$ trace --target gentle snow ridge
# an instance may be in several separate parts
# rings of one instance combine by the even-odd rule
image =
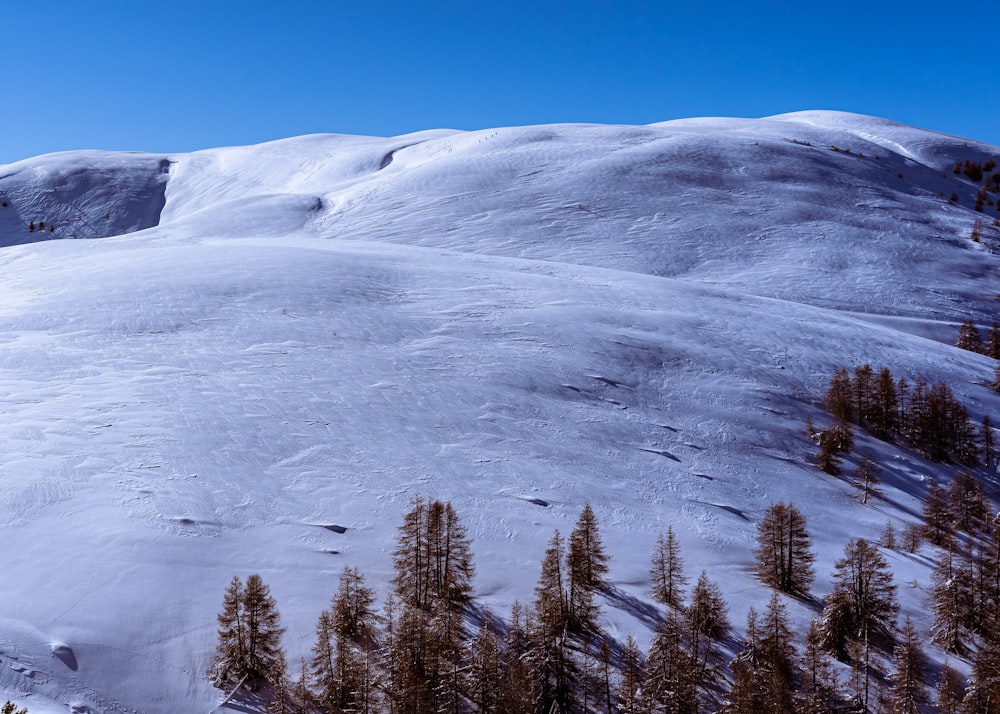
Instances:
[[[228,579],[259,571],[279,601],[291,663],[309,651],[314,625],[344,565],[357,565],[384,594],[396,527],[413,494],[451,500],[475,540],[477,597],[503,614],[514,599],[530,600],[543,550],[555,527],[568,531],[586,501],[594,505],[612,560],[610,577],[621,593],[646,599],[648,561],[657,533],[673,524],[693,576],[704,564],[724,588],[735,624],[765,590],[747,571],[758,519],[771,502],[791,497],[807,517],[818,551],[816,595],[827,592],[830,566],[850,537],[875,538],[887,520],[914,522],[928,477],[948,478],[952,471],[858,435],[884,467],[885,499],[862,507],[848,484],[817,471],[804,420],[824,421],[819,399],[834,368],[869,362],[911,379],[946,380],[975,418],[1000,414],[1000,397],[987,389],[994,361],[952,347],[959,321],[990,325],[996,310],[996,210],[972,211],[976,187],[950,171],[955,162],[1000,154],[1000,149],[870,117],[810,111],[763,119],[695,119],[640,126],[555,125],[462,132],[441,130],[391,138],[320,135],[171,156],[71,151],[0,167],[0,337],[0,442],[5,456],[0,494],[8,587],[0,593],[0,688],[37,711],[149,712],[208,711],[221,699],[205,677],[215,640],[215,618]],[[927,564],[896,554],[893,564],[906,610],[925,623]],[[605,601],[605,622],[611,632],[648,637],[648,624]],[[967,237],[976,218],[987,224],[982,244]],[[29,231],[28,221],[45,221],[55,232]],[[814,614],[799,603],[794,612],[800,623]]]

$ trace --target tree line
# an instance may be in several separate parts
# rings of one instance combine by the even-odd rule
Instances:
[[[556,530],[545,549],[531,603],[514,603],[506,621],[477,606],[472,598],[474,569],[469,536],[450,503],[415,498],[397,531],[392,589],[380,611],[361,571],[345,567],[328,608],[319,614],[310,658],[290,674],[280,642],[283,631],[276,604],[259,575],[233,579],[224,596],[212,675],[214,683],[228,692],[238,687],[266,691],[272,712],[392,714],[542,714],[588,712],[631,714],[720,712],[724,714],[870,712],[897,714],[936,711],[970,714],[1000,712],[1000,582],[1000,530],[992,525],[982,487],[969,474],[959,474],[946,490],[934,486],[924,508],[924,525],[903,539],[903,548],[915,550],[928,541],[939,555],[932,578],[933,642],[952,654],[972,659],[972,674],[968,681],[948,666],[933,683],[920,634],[909,618],[899,624],[896,588],[885,552],[898,547],[890,523],[879,543],[851,539],[832,569],[833,586],[803,638],[795,637],[788,619],[786,599],[814,602],[815,556],[804,516],[791,502],[768,507],[758,525],[752,571],[772,592],[763,608],[750,607],[742,636],[736,640],[721,590],[703,569],[692,585],[672,526],[657,537],[649,564],[649,595],[659,608],[651,645],[643,651],[630,634],[622,641],[601,630],[600,597],[611,592],[607,579],[609,561],[593,509],[586,505],[567,538]]]
[[[978,427],[971,421],[968,410],[955,397],[950,387],[944,382],[929,384],[919,376],[912,384],[903,377],[896,379],[888,368],[884,366],[876,373],[868,363],[854,368],[853,373],[844,368],[837,369],[831,378],[823,401],[834,422],[831,426],[816,431],[809,425],[810,435],[819,442],[818,464],[821,469],[833,474],[839,473],[843,454],[853,450],[853,425],[859,426],[878,439],[886,441],[904,441],[924,457],[937,461],[953,460],[966,465],[977,465],[983,457],[987,467],[993,467],[996,445],[990,417],[986,414]]]

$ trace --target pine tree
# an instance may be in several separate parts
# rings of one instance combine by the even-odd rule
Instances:
[[[700,667],[689,640],[689,629],[674,610],[668,610],[665,618],[657,627],[646,661],[645,688],[646,698],[651,711],[675,714],[686,714],[696,712],[698,704],[697,690],[699,678],[698,671]]]
[[[988,335],[986,353],[989,356],[994,359],[1000,359],[1000,324],[994,321]]]
[[[964,625],[970,619],[970,610],[973,605],[971,587],[972,574],[970,569],[952,549],[948,549],[941,560],[936,564],[931,576],[932,584],[931,594],[934,617],[932,628],[932,641],[947,651],[964,654],[965,648],[962,641]]]
[[[948,548],[952,542],[951,513],[946,492],[938,485],[936,481],[932,481],[923,507],[924,527],[924,536],[928,542],[939,547]]]
[[[884,440],[889,438],[898,431],[900,426],[899,417],[899,396],[896,383],[889,369],[883,366],[879,372],[875,386],[875,392],[872,407],[871,429],[873,434],[877,438]]]
[[[878,485],[880,482],[878,478],[879,469],[877,464],[872,456],[871,452],[866,450],[862,455],[853,474],[856,484],[862,491],[862,503],[867,504],[870,497],[880,495]]]
[[[772,711],[793,711],[793,696],[798,670],[792,632],[788,622],[787,612],[776,591],[772,591],[772,595],[758,629],[759,647],[758,661],[764,676],[762,681],[766,694],[766,700],[772,704]]]
[[[968,680],[966,693],[961,706],[961,714],[1000,714],[1000,643],[994,638],[986,638],[976,653],[973,662],[972,675]]]
[[[526,620],[521,604],[515,601],[512,606],[502,653],[501,670],[501,682],[498,693],[498,711],[508,714],[535,714],[535,693],[533,685],[535,680],[532,674],[532,651],[529,634],[529,628],[533,629]]]
[[[811,543],[804,517],[793,504],[780,502],[769,507],[758,527],[757,546],[754,552],[756,575],[765,583],[784,592],[795,595],[807,595],[814,576],[813,564],[816,557],[811,550]]]
[[[467,604],[471,596],[474,569],[471,553],[471,544],[466,532],[451,504],[435,500],[428,502],[417,496],[411,503],[411,510],[406,514],[397,534],[397,546],[393,553],[395,574],[393,581],[396,593],[402,602],[429,612],[440,602],[451,608],[460,608]]]
[[[974,477],[968,472],[960,471],[946,489],[947,507],[952,525],[958,530],[970,534],[977,534],[983,529],[989,518],[989,510],[984,489],[980,481]]]
[[[893,650],[891,679],[892,685],[890,692],[890,714],[920,714],[922,705],[927,700],[925,679],[927,667],[919,636],[911,620],[907,617],[901,630],[900,641]]]
[[[945,663],[941,670],[939,679],[935,691],[936,704],[940,714],[959,714],[961,710],[961,705],[965,695],[965,689],[964,678],[952,667]]]
[[[825,405],[827,409],[837,422],[843,425],[849,424],[855,417],[853,390],[850,376],[846,369],[842,368],[836,370],[829,384],[825,397]]]
[[[569,629],[570,621],[568,599],[565,585],[566,577],[562,567],[564,546],[558,529],[554,534],[543,557],[540,577],[535,590],[535,601],[529,629],[530,653],[535,704],[543,711],[568,712],[574,707],[576,690],[576,668],[573,662],[569,646]]]
[[[968,320],[960,325],[956,346],[962,349],[975,352],[983,352],[983,343],[981,335],[974,321]]]
[[[887,520],[885,527],[880,540],[880,546],[886,550],[895,550],[897,546],[896,535],[895,528],[891,520]]]
[[[280,625],[280,615],[267,587],[257,573],[248,577],[245,587],[237,576],[233,578],[224,596],[223,610],[218,617],[219,626],[217,647],[212,669],[213,684],[220,687],[232,682],[246,681],[250,688],[255,688],[265,682],[273,683],[284,663],[284,654],[279,645],[283,631]]]
[[[280,614],[268,587],[259,574],[251,574],[247,579],[243,595],[243,605],[246,627],[246,653],[245,672],[252,679],[272,682],[280,674],[284,673],[284,654],[280,644],[281,638],[284,631],[280,624]]]
[[[655,601],[672,608],[681,608],[684,597],[684,588],[689,581],[683,570],[683,562],[680,552],[680,548],[671,525],[665,535],[661,533],[658,537],[653,556],[650,574],[652,585],[652,596]]]
[[[768,692],[760,659],[760,646],[757,629],[757,613],[754,607],[750,607],[747,616],[746,635],[743,648],[731,664],[732,685],[722,708],[722,714],[767,714],[778,709],[768,699]]]
[[[629,634],[622,649],[620,658],[621,666],[621,677],[617,690],[618,714],[649,714],[649,710],[644,701],[643,690],[645,674],[642,654],[633,638]]]
[[[730,627],[727,615],[728,607],[718,586],[708,578],[707,572],[703,570],[692,590],[690,604],[684,613],[689,641],[689,650],[696,667],[696,684],[700,686],[701,681],[706,677],[710,670],[710,664],[715,653],[716,642],[726,634]]]
[[[318,621],[311,669],[313,686],[318,690],[317,699],[324,711],[339,713],[359,711],[367,701],[370,705],[372,696],[369,667],[370,650],[375,640],[374,592],[365,585],[363,577],[356,568],[345,567],[341,574],[338,592],[333,597],[330,609],[322,612]]]
[[[822,629],[818,621],[812,620],[806,635],[801,663],[802,667],[801,690],[798,699],[797,710],[803,714],[827,714],[835,711],[840,698],[838,677],[824,649]]]
[[[844,557],[835,563],[834,578],[834,589],[828,597],[823,613],[821,624],[825,645],[842,660],[851,659],[848,644],[860,642],[864,647],[863,655],[867,659],[872,640],[889,641],[898,607],[892,576],[888,563],[878,550],[862,538],[848,542],[844,550]]]
[[[994,471],[996,452],[996,441],[992,426],[992,422],[989,414],[984,414],[981,424],[979,435],[980,439],[981,452],[984,458],[984,465],[988,471]]]
[[[609,558],[604,550],[594,513],[590,505],[586,504],[569,538],[566,559],[566,571],[568,576],[567,601],[570,627],[573,632],[595,631],[598,608],[595,602],[595,593],[604,586],[604,577],[608,571],[607,562]]]
[[[222,612],[218,616],[218,642],[212,668],[212,681],[215,686],[222,687],[234,680],[238,682],[244,675],[244,665],[247,647],[245,625],[243,621],[243,584],[239,577],[234,576],[224,595]]]

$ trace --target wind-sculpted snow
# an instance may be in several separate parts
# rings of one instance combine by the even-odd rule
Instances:
[[[60,238],[98,238],[134,232],[157,225],[165,200],[164,193],[171,162],[167,157],[138,154],[91,152],[67,152],[49,155],[0,167],[0,247]]]
[[[649,638],[648,560],[658,533],[673,524],[693,576],[706,566],[728,596],[734,623],[767,592],[748,572],[757,520],[773,501],[791,498],[807,518],[818,552],[816,596],[828,592],[831,565],[851,537],[876,538],[886,521],[915,522],[928,477],[949,478],[951,470],[858,434],[882,465],[885,497],[863,507],[848,482],[817,471],[804,420],[825,421],[819,399],[834,368],[870,362],[909,379],[946,380],[975,418],[1000,414],[1000,398],[987,388],[994,361],[952,347],[960,320],[990,324],[998,291],[992,215],[971,210],[975,187],[950,173],[964,141],[864,117],[812,113],[760,120],[689,120],[642,127],[558,126],[423,133],[390,139],[326,135],[165,157],[70,154],[23,162],[1,187],[17,186],[22,207],[33,186],[62,186],[52,176],[113,174],[116,188],[99,182],[79,196],[102,196],[96,215],[158,186],[166,203],[138,232],[97,241],[55,240],[0,249],[0,506],[7,587],[0,591],[0,688],[38,712],[208,712],[222,699],[206,680],[222,593],[232,576],[260,572],[279,602],[292,666],[309,652],[314,625],[346,564],[356,566],[385,594],[396,526],[415,494],[451,501],[474,539],[477,599],[504,615],[513,600],[530,601],[542,553],[555,527],[567,532],[587,501],[594,507],[613,563],[602,622],[615,636]],[[898,582],[928,582],[927,562],[890,554]],[[905,610],[926,625],[924,590],[901,587]],[[789,604],[799,625],[816,615],[807,602]],[[986,224],[983,243],[967,238],[976,217]]]

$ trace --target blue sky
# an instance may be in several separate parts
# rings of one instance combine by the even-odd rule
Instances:
[[[178,152],[223,145],[251,143],[311,132],[392,135],[436,127],[467,129],[553,122],[645,123],[692,116],[759,116],[802,109],[837,109],[867,113],[1000,144],[1000,81],[991,66],[992,35],[1000,16],[994,0],[950,3],[847,1],[834,3],[629,1],[521,2],[274,1],[16,0],[0,3],[3,66],[0,70],[0,164],[50,151],[85,148]]]

